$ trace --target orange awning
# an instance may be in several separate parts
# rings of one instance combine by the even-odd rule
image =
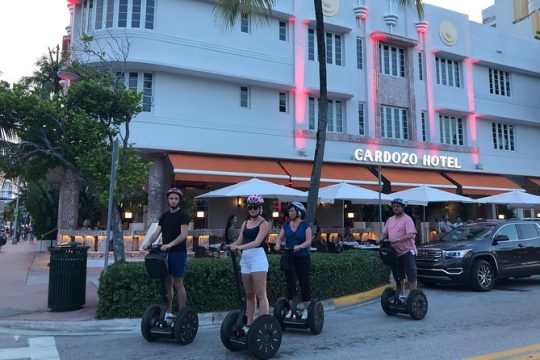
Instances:
[[[348,164],[324,163],[321,172],[320,186],[326,186],[342,182],[346,182],[375,190],[378,188],[378,180],[376,176],[371,173],[368,169],[359,165]],[[282,160],[280,163],[286,170],[290,174],[293,187],[309,187],[311,176],[313,162],[307,162]]]
[[[463,195],[477,195],[486,196],[493,195],[522,188],[505,177],[500,175],[471,173],[460,173],[446,172],[444,173],[462,186]]]
[[[391,184],[391,191],[393,192],[405,190],[411,188],[417,187],[421,185],[427,185],[442,190],[446,190],[454,193],[457,187],[450,181],[436,171],[423,170],[400,168],[390,168],[382,167],[382,174]]]
[[[528,177],[528,181],[529,180],[539,186],[540,186],[540,178],[530,177]]]
[[[247,180],[254,177],[285,185],[289,183],[289,177],[286,173],[275,160],[212,155],[186,154],[172,153],[168,155],[174,170],[175,180],[180,181],[206,182],[227,183],[235,183]]]

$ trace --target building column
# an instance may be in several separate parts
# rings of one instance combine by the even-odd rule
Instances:
[[[167,204],[165,196],[167,190],[171,187],[173,172],[167,156],[164,154],[151,154],[150,157],[151,165],[149,170],[149,174],[147,187],[148,191],[148,202],[145,228],[148,229],[152,223],[158,222],[159,218],[165,211],[167,207]]]
[[[59,193],[59,202],[57,227],[60,235],[62,230],[74,230],[78,228],[79,197],[80,191],[80,185],[78,180],[74,173],[71,170],[65,169],[62,172],[61,180],[59,182],[60,186]]]

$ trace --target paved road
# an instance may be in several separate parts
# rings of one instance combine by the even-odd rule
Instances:
[[[427,317],[421,321],[413,321],[404,316],[389,317],[383,313],[378,300],[327,312],[325,327],[321,335],[313,336],[305,332],[285,332],[280,350],[274,359],[438,359],[459,359],[483,356],[479,359],[507,359],[511,358],[540,359],[540,276],[527,279],[514,280],[498,286],[489,293],[479,293],[452,287],[425,289],[431,306]],[[3,354],[14,354],[19,351],[23,358],[42,359],[148,359],[250,359],[248,352],[231,353],[224,349],[219,340],[219,327],[208,326],[200,329],[193,344],[183,347],[164,341],[147,344],[136,329],[122,334],[108,333],[79,336],[38,337],[24,330],[12,330],[0,336],[0,359],[8,359]],[[30,351],[40,346],[48,353],[49,357],[30,356]],[[15,339],[17,332],[21,336]]]

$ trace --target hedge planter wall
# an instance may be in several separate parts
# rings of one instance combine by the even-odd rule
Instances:
[[[377,251],[357,251],[351,250],[339,254],[323,253],[311,254],[312,263],[311,284],[313,298],[322,300],[351,294],[371,289],[387,282],[390,270],[380,262]],[[97,318],[101,319],[141,317],[146,307],[153,303],[160,303],[159,282],[148,277],[143,262],[131,263],[113,264],[106,273],[101,274],[98,291],[99,299]],[[238,303],[230,258],[224,259],[210,258],[189,259],[186,271],[185,284],[188,297],[187,303],[198,312],[225,311],[239,307]],[[284,275],[279,269],[280,255],[269,255],[268,294],[271,306],[278,297],[285,293],[285,284]]]

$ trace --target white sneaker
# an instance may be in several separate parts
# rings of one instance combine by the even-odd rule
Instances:
[[[290,309],[285,316],[285,318],[290,319],[292,316],[292,312]]]
[[[172,326],[173,323],[175,319],[175,316],[173,314],[166,312],[165,315],[165,321],[167,324],[167,326]]]
[[[302,314],[301,319],[303,320],[307,320],[309,315],[308,313],[308,309],[304,309],[302,312]]]

